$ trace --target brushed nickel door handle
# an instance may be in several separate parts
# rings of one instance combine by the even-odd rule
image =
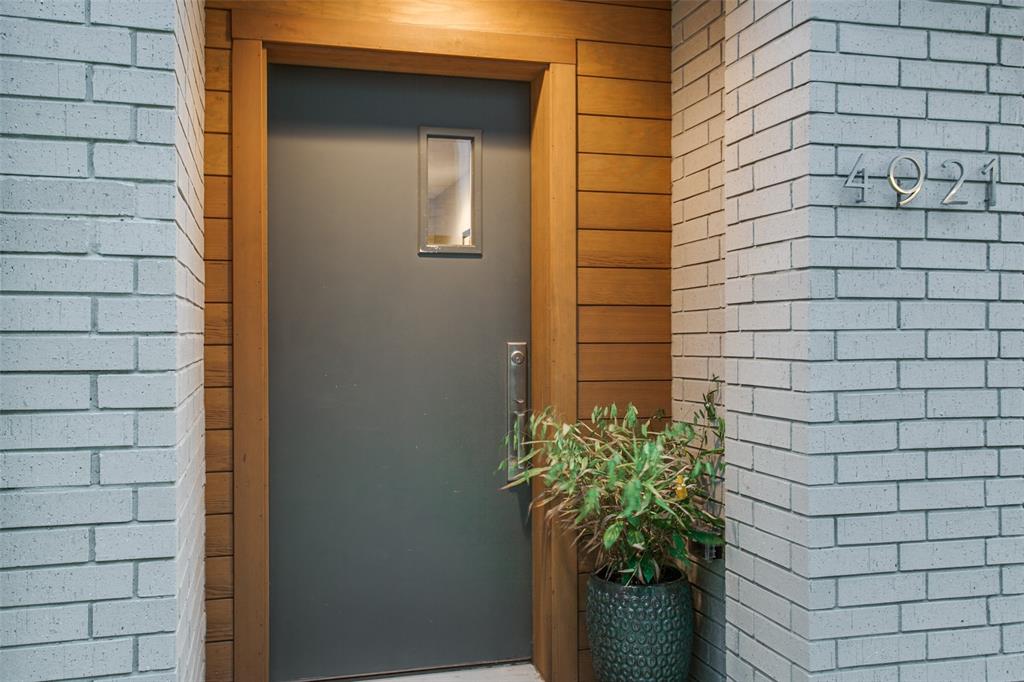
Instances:
[[[524,342],[506,342],[506,366],[507,370],[506,387],[506,397],[507,423],[512,436],[507,439],[506,466],[507,479],[510,481],[522,470],[521,459],[525,453],[524,441],[526,436],[528,409],[528,344]]]

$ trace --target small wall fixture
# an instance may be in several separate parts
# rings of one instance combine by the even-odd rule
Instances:
[[[419,131],[419,253],[424,255],[441,254],[482,255],[481,156],[481,130],[442,128],[420,126]]]

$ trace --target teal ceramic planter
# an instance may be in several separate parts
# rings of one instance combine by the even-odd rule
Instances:
[[[688,678],[693,639],[694,615],[690,585],[685,575],[669,582],[647,586],[625,586],[591,575],[588,584],[587,625],[594,670],[598,682],[685,682]]]

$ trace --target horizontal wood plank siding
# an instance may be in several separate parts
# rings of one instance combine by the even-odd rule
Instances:
[[[206,128],[207,133],[230,133],[230,92],[212,91],[206,91],[206,110],[205,114]]]
[[[230,387],[232,383],[231,351],[229,346],[210,345],[205,352],[205,385],[209,387]]]
[[[206,466],[207,472],[231,471],[233,453],[232,430],[208,430],[206,442],[207,448]]]
[[[590,115],[580,115],[578,119],[578,151],[607,154],[645,155],[663,157],[665,151],[670,145],[670,122],[662,120]]]
[[[670,119],[670,100],[668,87],[666,83],[580,76],[578,80],[578,113],[630,117],[665,119]]]
[[[232,513],[232,472],[208,472],[207,477],[205,498],[206,502],[207,514],[225,514]]]
[[[668,269],[601,268],[580,268],[578,285],[579,289],[578,301],[582,305],[670,305],[670,275]]]
[[[232,335],[231,304],[214,304],[208,303],[205,310],[205,333],[204,340],[207,345],[230,344]]]
[[[230,641],[208,643],[206,647],[206,682],[233,682],[233,647]]]
[[[231,387],[206,387],[206,399],[207,430],[232,429],[233,415],[233,399]]]
[[[579,381],[626,381],[639,379],[648,380],[663,380],[671,371],[671,361],[670,344],[654,343],[606,343],[586,344],[580,343],[578,353]]]
[[[670,414],[671,404],[671,379],[656,381],[580,381],[579,405],[602,405],[615,404],[621,406],[631,403],[635,405],[641,417],[650,417],[660,414]],[[590,413],[584,413],[581,417],[590,417]]]
[[[213,91],[230,91],[231,70],[230,65],[230,44],[224,48],[207,48],[205,55],[206,59],[206,89]]]
[[[599,154],[579,153],[578,175],[579,191],[592,191],[667,194],[671,190],[669,158],[659,157]]]
[[[579,307],[579,342],[584,343],[665,343],[671,338],[671,322],[670,311],[664,305],[644,306],[613,306],[589,305]]]
[[[221,599],[207,600],[206,604],[207,616],[207,642],[230,641],[233,635],[233,600],[229,598]]]
[[[231,222],[225,218],[205,218],[205,258],[214,261],[223,261],[230,260],[230,244]]]
[[[227,557],[233,555],[233,532],[232,519],[230,514],[207,515],[206,521],[207,525],[206,532],[206,557]]]
[[[205,153],[205,174],[210,175],[218,175],[225,176],[229,174],[230,162],[230,136],[225,133],[216,133],[207,131],[204,137]]]
[[[670,82],[670,53],[665,48],[589,41],[580,41],[577,54],[578,74],[582,76],[589,76]]]
[[[229,260],[207,260],[206,267],[206,300],[211,303],[229,303],[231,299],[231,265]]]
[[[588,267],[663,268],[670,267],[670,232],[648,232],[601,230],[580,230],[578,234],[578,265]]]
[[[225,176],[218,176],[206,175],[205,180],[205,200],[204,204],[205,218],[231,218],[231,201],[230,178]]]
[[[205,590],[207,599],[228,598],[233,596],[233,562],[231,557],[211,557],[206,560],[206,586]]]
[[[233,597],[232,400],[231,247],[230,195],[231,141],[230,50],[231,46],[230,11],[207,8],[206,17],[205,203],[205,237],[206,305],[204,361],[207,422],[206,441],[206,611],[207,615],[206,678],[208,682],[233,682]]]
[[[665,231],[671,231],[671,196],[662,194],[637,194],[627,195],[598,192],[578,192],[579,229],[623,229]]]

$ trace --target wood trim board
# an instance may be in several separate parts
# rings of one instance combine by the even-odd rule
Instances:
[[[267,234],[266,72],[267,54],[260,40],[234,39],[232,54],[233,97],[246,105],[232,107],[232,148],[235,165],[232,181],[232,203],[234,402],[235,407],[234,434],[234,675],[237,680],[267,681],[269,669],[269,529],[268,472],[269,450]]]
[[[425,33],[438,29],[452,29],[471,32],[489,32],[513,36],[550,37],[667,47],[671,45],[670,12],[668,8],[633,7],[563,0],[529,0],[525,2],[502,2],[474,0],[259,0],[260,12],[293,15],[304,15],[318,21],[341,21],[401,27],[412,26]],[[257,4],[252,0],[208,0],[207,7],[247,11]],[[264,38],[258,34],[250,34],[245,37]]]
[[[424,27],[407,24],[343,20],[249,10],[235,10],[232,19],[233,37],[260,39],[269,47],[274,44],[323,48],[362,49],[410,56],[423,55],[488,59],[541,64],[558,63],[576,63],[576,45],[573,39],[542,36],[530,36],[439,27]]]

